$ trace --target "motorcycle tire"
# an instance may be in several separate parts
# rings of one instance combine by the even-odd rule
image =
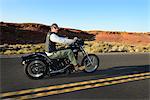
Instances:
[[[46,65],[43,61],[37,60],[32,60],[34,61],[30,61],[25,67],[25,72],[28,77],[32,79],[42,79],[46,74]]]
[[[97,56],[94,54],[88,54],[88,56],[85,56],[82,60],[81,63],[82,66],[86,66],[85,67],[84,71],[88,73],[92,73],[92,72],[96,71],[99,66],[99,60],[98,56]],[[88,57],[90,58],[93,64],[93,66],[88,59]]]

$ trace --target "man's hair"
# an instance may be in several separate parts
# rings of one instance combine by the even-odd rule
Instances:
[[[55,23],[54,22],[51,26],[51,27],[55,26],[57,27],[59,26]]]

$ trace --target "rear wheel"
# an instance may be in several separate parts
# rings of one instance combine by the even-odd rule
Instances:
[[[39,60],[35,60],[31,61],[31,62],[26,65],[28,66],[25,66],[25,72],[29,78],[34,79],[40,79],[44,77],[46,73],[46,66],[44,62]]]
[[[95,54],[88,54],[88,56],[86,56],[83,59],[81,63],[82,66],[85,66],[85,70],[83,71],[90,73],[93,72],[97,70],[97,68],[99,67],[99,58]],[[89,60],[89,59],[91,59]],[[90,61],[91,60],[91,61]]]

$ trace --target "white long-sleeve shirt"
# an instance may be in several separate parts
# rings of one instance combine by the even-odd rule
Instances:
[[[65,44],[69,44],[67,45],[74,43],[75,41],[76,40],[65,38],[66,37],[61,37],[53,33],[50,35],[50,40],[53,42]]]

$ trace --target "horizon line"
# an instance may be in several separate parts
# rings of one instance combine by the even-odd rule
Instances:
[[[129,32],[134,33],[150,33],[150,31],[129,31],[121,30],[117,30],[111,29],[113,30],[109,29],[111,30],[107,29],[77,29],[79,28],[75,29],[77,28],[66,27],[62,27],[62,28],[66,28],[78,30],[87,31],[103,31],[116,32],[126,32],[131,33]],[[49,26],[51,26],[46,24],[35,22],[12,22],[4,21],[0,21],[0,23],[7,23],[20,24],[29,24],[27,23],[34,24],[39,24]]]

